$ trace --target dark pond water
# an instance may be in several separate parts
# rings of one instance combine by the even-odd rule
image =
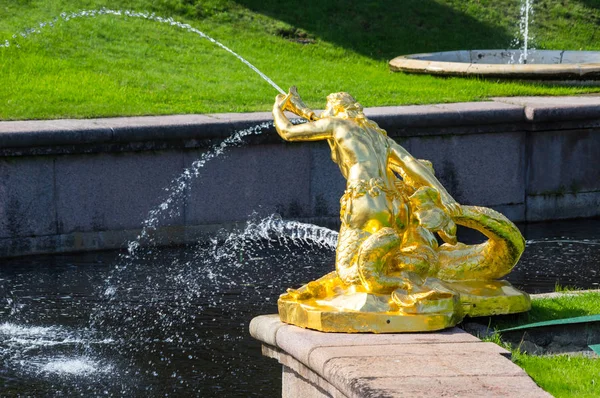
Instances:
[[[0,396],[165,396],[273,397],[281,395],[280,365],[260,355],[260,346],[247,333],[249,321],[256,315],[276,312],[276,298],[288,287],[296,287],[333,269],[334,255],[330,240],[336,235],[315,227],[309,238],[298,231],[285,235],[296,227],[276,233],[241,233],[222,237],[198,246],[173,249],[144,249],[136,259],[126,258],[119,252],[45,256],[5,260],[0,268]],[[600,279],[600,219],[523,226],[528,245],[522,260],[508,279],[517,286],[529,292],[553,291],[556,284],[597,289]]]

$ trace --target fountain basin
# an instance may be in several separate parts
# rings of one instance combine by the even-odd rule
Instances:
[[[118,251],[47,256],[32,256],[3,260],[0,272],[0,396],[80,396],[98,396],[97,391],[107,391],[114,396],[157,396],[170,395],[244,397],[277,396],[281,391],[281,368],[273,362],[260,359],[260,346],[247,335],[248,323],[255,314],[275,313],[278,294],[286,288],[313,279],[332,269],[335,259],[334,242],[318,244],[325,231],[313,225],[310,229],[317,234],[304,233],[297,222],[277,222],[254,222],[252,227],[231,235],[211,235],[218,242],[167,249],[150,248],[125,268]],[[530,293],[554,291],[556,284],[597,290],[600,270],[600,218],[521,225],[529,245],[519,263],[507,279],[516,286]],[[326,346],[337,347],[340,338],[354,344],[337,350],[346,350],[383,341],[412,339],[433,349],[441,347],[432,340],[441,335],[466,339],[462,343],[452,340],[457,349],[476,339],[458,330],[444,331],[439,334],[367,335],[324,334],[305,330],[298,333],[332,339]],[[299,329],[283,325],[276,337],[261,340],[274,348],[283,341],[296,341],[300,350],[308,347],[297,339],[289,340],[289,331]],[[277,315],[265,332],[272,331],[281,323]],[[105,301],[108,286],[115,288],[112,301]],[[489,370],[487,358],[480,359],[478,369]],[[408,362],[405,357],[411,351],[401,351],[405,362],[392,362],[399,366]],[[402,383],[403,377],[390,379],[394,383]],[[434,366],[424,356],[424,366]],[[287,384],[289,374],[283,374],[283,381]],[[311,352],[325,351],[324,346]],[[293,268],[280,266],[293,263]],[[330,239],[337,233],[330,230]],[[270,229],[254,228],[261,225]]]
[[[513,50],[494,49],[490,50],[465,50],[403,55],[396,57],[389,62],[391,71],[447,76],[474,76],[490,78],[524,79],[529,80],[600,80],[600,51],[535,50],[527,52],[527,63],[518,63],[523,54],[522,50]]]

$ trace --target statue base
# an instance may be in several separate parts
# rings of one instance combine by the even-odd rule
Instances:
[[[388,333],[434,331],[454,326],[466,316],[484,316],[516,313],[530,310],[530,295],[513,287],[509,282],[500,280],[448,282],[429,277],[424,286],[430,286],[442,293],[413,301],[402,299],[402,292],[397,290],[391,294],[377,294],[366,292],[361,285],[345,285],[333,272],[296,290],[292,290],[282,295],[278,301],[279,317],[284,322],[305,328],[328,332],[355,333],[365,332],[378,333]]]

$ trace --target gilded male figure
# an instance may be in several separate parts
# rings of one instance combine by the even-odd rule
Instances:
[[[416,159],[386,134],[377,124],[365,117],[362,106],[347,92],[329,94],[325,111],[317,119],[312,111],[306,109],[297,95],[290,103],[289,98],[281,94],[277,97],[273,109],[275,125],[280,136],[287,141],[311,141],[326,140],[331,148],[332,159],[339,167],[347,181],[346,190],[341,200],[341,225],[336,257],[336,269],[338,277],[347,285],[362,284],[368,291],[388,294],[397,289],[406,292],[422,292],[427,296],[432,290],[419,287],[425,277],[436,274],[438,265],[436,231],[449,243],[456,243],[454,224],[450,217],[461,212],[460,206],[434,176],[430,163]],[[282,111],[285,106],[314,120],[303,124],[293,125]]]

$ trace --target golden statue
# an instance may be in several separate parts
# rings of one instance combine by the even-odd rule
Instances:
[[[340,203],[341,226],[336,253],[336,270],[296,290],[290,289],[278,301],[279,313],[282,321],[303,327],[331,332],[400,332],[437,330],[456,325],[465,315],[478,316],[521,312],[530,309],[529,295],[512,287],[508,282],[497,280],[510,272],[522,254],[526,243],[517,227],[503,215],[491,209],[458,204],[436,178],[431,162],[416,159],[387,135],[385,131],[364,115],[362,106],[348,93],[335,93],[328,96],[326,109],[319,117],[303,103],[294,86],[289,94],[277,96],[273,110],[274,121],[278,133],[285,141],[309,141],[328,140],[333,159],[348,182]],[[479,230],[489,239],[483,243],[469,246],[456,241],[456,224]],[[283,113],[287,110],[310,121],[294,126]],[[440,247],[436,234],[445,242]]]

